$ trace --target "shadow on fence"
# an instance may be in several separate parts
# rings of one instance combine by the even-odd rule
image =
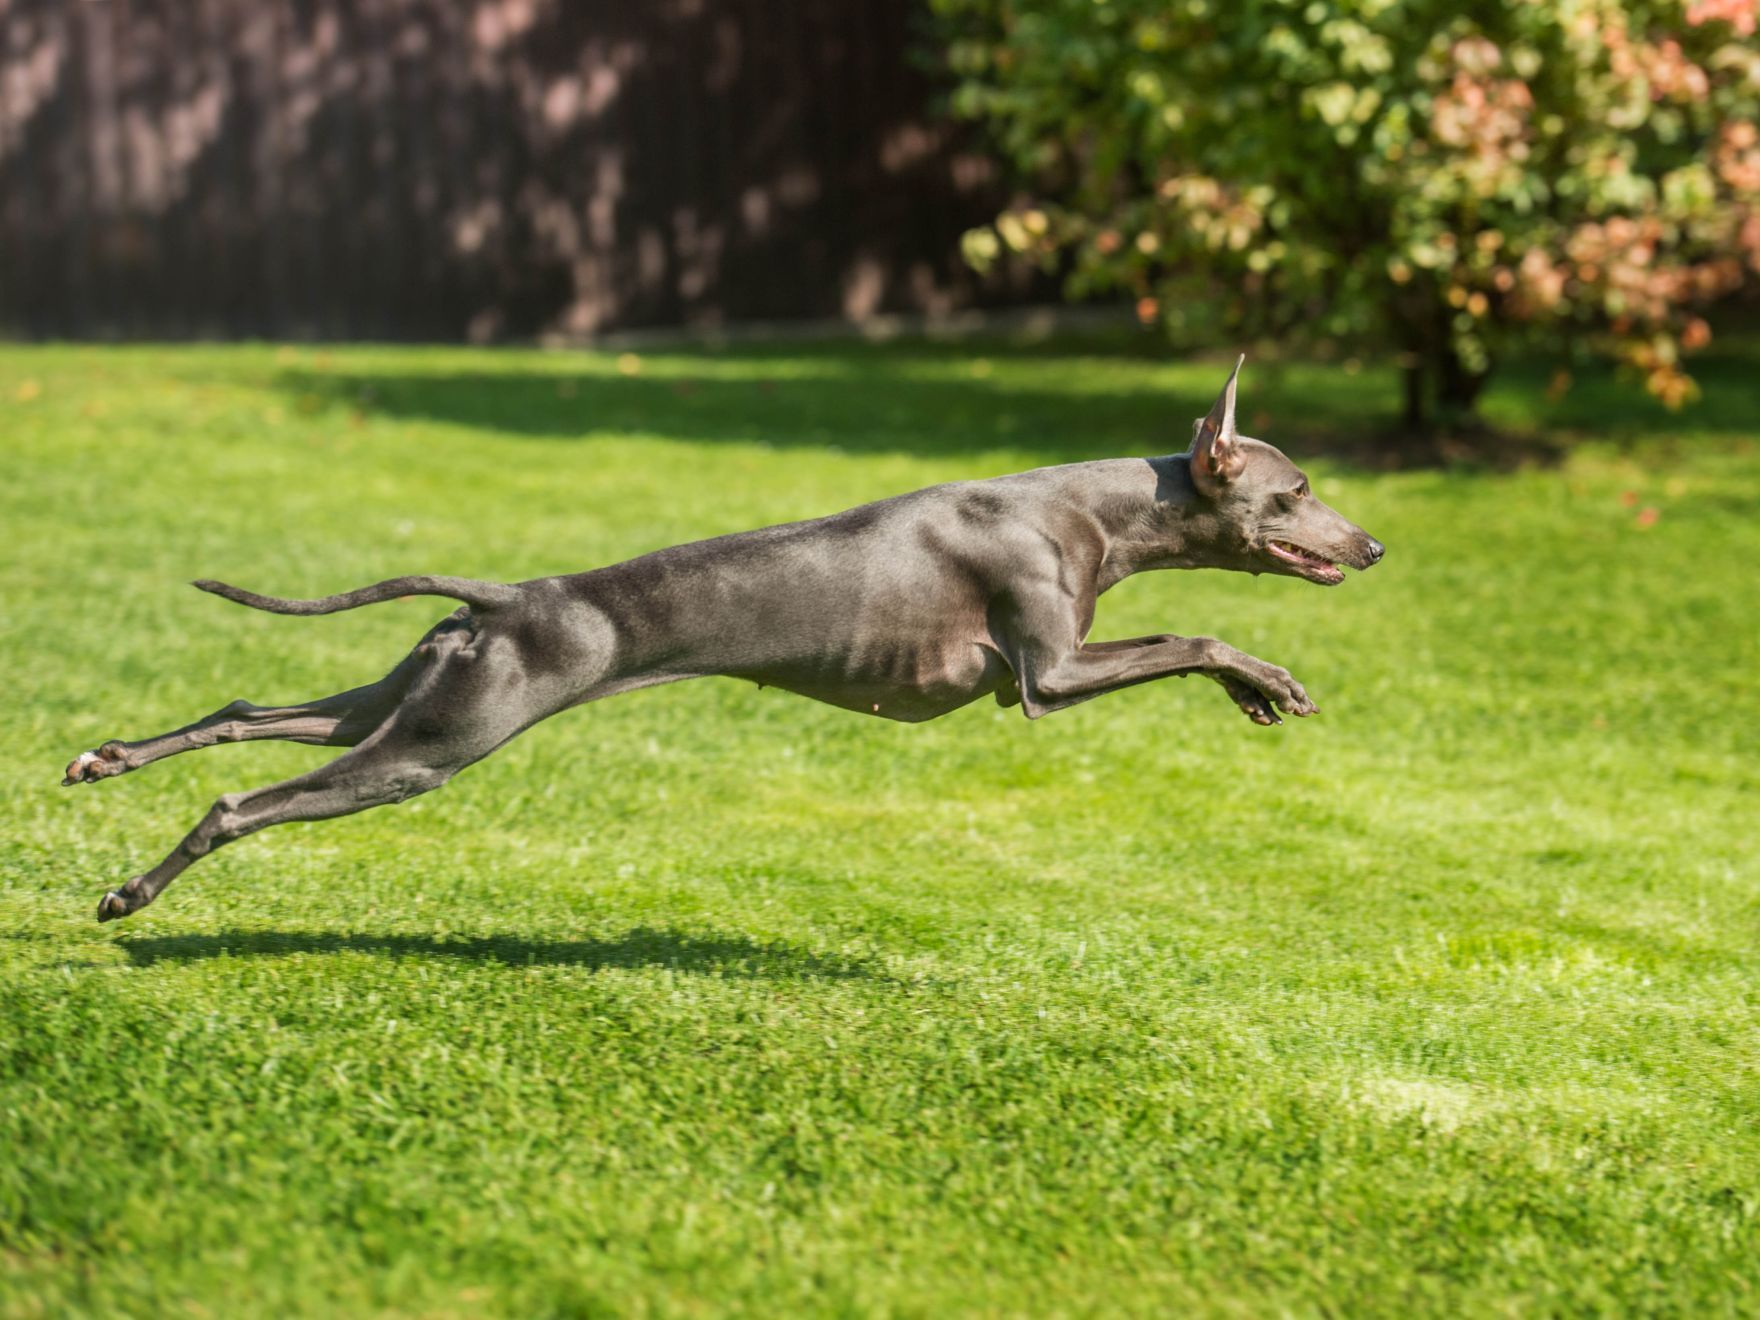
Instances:
[[[649,325],[945,311],[979,297],[982,283],[959,260],[958,236],[1007,200],[995,168],[930,107],[935,88],[910,55],[923,7],[894,0],[653,0],[625,5],[555,0],[377,0],[251,0],[250,4],[12,0],[0,4],[0,129],[0,330],[31,337],[493,339]]]

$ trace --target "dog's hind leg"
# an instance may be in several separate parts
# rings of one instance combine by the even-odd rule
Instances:
[[[127,915],[148,904],[188,866],[215,849],[268,826],[289,821],[325,819],[395,802],[440,786],[457,767],[432,766],[399,750],[370,742],[315,770],[261,789],[221,796],[174,850],[150,870],[104,896],[97,915],[101,922]]]
[[[264,707],[240,699],[183,728],[137,741],[112,740],[81,754],[66,767],[62,786],[94,782],[138,769],[152,762],[190,750],[219,744],[259,739],[278,739],[319,745],[354,746],[388,716],[401,695],[401,686],[388,678],[371,685],[299,705]]]
[[[443,647],[412,679],[403,702],[352,750],[312,771],[260,789],[220,797],[183,841],[155,867],[104,896],[97,913],[101,922],[125,916],[145,906],[192,863],[216,849],[272,825],[337,817],[396,802],[436,789],[463,768],[485,756],[560,704],[535,703],[525,673],[506,646],[471,647],[461,638]]]
[[[266,739],[345,747],[356,746],[389,716],[407,692],[416,673],[450,634],[464,627],[461,615],[454,615],[431,630],[403,661],[378,682],[306,703],[281,706],[259,706],[245,700],[234,701],[207,716],[181,728],[137,741],[111,740],[74,758],[65,768],[63,786],[95,782],[133,771],[153,762],[191,750],[225,743]]]

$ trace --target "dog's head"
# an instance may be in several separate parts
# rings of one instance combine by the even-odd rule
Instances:
[[[1218,566],[1252,572],[1274,572],[1334,586],[1343,580],[1342,563],[1363,571],[1381,560],[1385,548],[1369,534],[1314,497],[1305,474],[1273,445],[1238,434],[1236,427],[1236,391],[1242,356],[1208,415],[1195,421],[1192,446],[1187,456],[1191,482],[1205,508],[1208,547]]]

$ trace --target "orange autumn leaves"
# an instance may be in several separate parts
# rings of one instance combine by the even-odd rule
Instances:
[[[1156,0],[934,0],[951,38],[949,64],[960,80],[954,108],[991,126],[1030,182],[1030,201],[967,238],[966,253],[979,266],[1013,253],[1064,269],[1072,294],[1126,293],[1142,318],[1181,330],[1373,340],[1477,375],[1538,340],[1615,353],[1665,403],[1682,404],[1695,392],[1683,359],[1710,341],[1709,307],[1760,279],[1760,91],[1760,0],[1700,0],[1672,5],[1619,0],[1507,1],[1465,11],[1441,0],[1392,5],[1383,0],[1195,0],[1173,7]]]

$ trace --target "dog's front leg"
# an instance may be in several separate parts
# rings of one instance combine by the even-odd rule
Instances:
[[[1180,638],[1168,634],[1108,642],[1090,643],[1081,648],[1086,653],[1120,652],[1179,642],[1190,643],[1200,664],[1191,668],[1180,667],[1169,671],[1178,676],[1198,671],[1218,682],[1246,715],[1260,725],[1281,724],[1277,709],[1302,717],[1319,713],[1298,681],[1285,670],[1212,638]]]
[[[1024,713],[1032,719],[1103,694],[1164,677],[1200,673],[1218,680],[1243,712],[1262,726],[1282,723],[1277,711],[1304,718],[1319,712],[1299,682],[1284,669],[1258,659],[1213,638],[1163,635],[1062,647],[1019,635],[1004,639],[1006,657],[1014,667]]]

